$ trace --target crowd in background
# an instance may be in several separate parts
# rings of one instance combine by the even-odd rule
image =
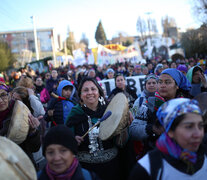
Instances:
[[[148,174],[154,175],[142,157],[150,156],[149,152],[157,147],[161,153],[170,152],[163,149],[169,146],[169,144],[163,144],[161,137],[168,140],[173,137],[179,145],[183,148],[183,144],[177,140],[175,130],[180,124],[173,124],[175,118],[170,117],[165,121],[163,113],[160,107],[167,102],[179,105],[180,102],[172,101],[177,98],[184,98],[183,103],[187,104],[186,108],[180,107],[184,111],[181,115],[185,115],[186,112],[195,113],[201,123],[201,113],[197,103],[190,100],[199,95],[203,92],[207,92],[207,67],[205,59],[179,59],[175,61],[158,58],[159,59],[143,60],[139,63],[133,64],[129,62],[101,66],[95,65],[84,65],[76,67],[71,64],[40,73],[33,70],[30,66],[21,69],[8,75],[5,73],[0,74],[0,80],[3,84],[0,85],[0,92],[2,101],[8,95],[8,100],[7,105],[2,110],[0,105],[0,114],[2,114],[0,121],[0,135],[6,135],[1,132],[1,128],[5,127],[3,122],[8,118],[10,113],[16,100],[22,101],[29,109],[31,113],[30,122],[30,130],[27,139],[20,145],[33,162],[39,174],[39,179],[52,179],[64,177],[69,179],[73,176],[78,179],[80,174],[74,171],[82,172],[82,178],[89,179],[126,179],[130,176],[131,180],[138,176],[144,179],[149,178]],[[83,135],[90,128],[102,117],[107,106],[114,97],[121,92],[126,96],[129,104],[130,112],[129,121],[126,128],[121,131],[120,135],[105,141],[97,141],[97,133],[95,130],[84,139]],[[165,164],[167,168],[163,173],[163,177],[168,178],[166,173],[169,169],[174,170],[169,164],[188,175],[193,175],[205,165],[206,161],[203,153],[197,153],[204,134],[200,133],[199,140],[193,142],[198,148],[192,150],[198,154],[202,158],[199,162],[189,161],[196,165],[192,171],[190,164],[180,167],[184,164],[172,160],[168,157],[161,157],[166,160]],[[144,82],[144,90],[139,94],[126,85],[125,77],[140,75],[146,75]],[[55,171],[58,165],[53,164],[53,160],[52,153],[66,151],[69,149],[71,153],[68,154],[68,169],[61,168]],[[115,87],[107,97],[104,88],[97,82],[109,79],[115,79]],[[71,143],[67,142],[64,137],[70,139]],[[169,128],[174,134],[169,135]],[[180,154],[176,154],[176,159],[179,159]],[[187,118],[183,116],[180,122]],[[96,154],[100,149],[102,154]],[[174,157],[175,153],[168,153]],[[180,174],[176,171],[178,179]],[[186,146],[187,150],[191,150],[188,146]],[[175,149],[174,145],[169,147]],[[91,97],[87,97],[90,92]],[[72,130],[67,133],[67,129]],[[76,154],[78,158],[73,158]],[[132,168],[136,165],[135,169]]]

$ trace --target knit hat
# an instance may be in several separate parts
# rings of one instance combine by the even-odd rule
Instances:
[[[154,71],[155,75],[158,71],[159,70],[163,68],[163,66],[160,62],[159,65],[158,63]]]
[[[169,69],[165,69],[164,72],[163,70],[161,74],[167,74],[171,76],[175,81],[178,87],[181,89],[188,91],[191,89],[191,84],[184,74],[182,73],[178,70],[174,68],[167,68]]]
[[[180,65],[182,64],[178,65],[177,70],[181,71],[182,72],[186,72],[186,74],[188,70],[186,66],[187,65]]]
[[[114,73],[114,70],[112,68],[108,68],[110,69],[107,69],[106,74],[108,74],[110,72]]]
[[[206,61],[202,59],[198,61],[197,65],[206,65]]]
[[[146,76],[144,80],[144,84],[146,85],[147,81],[151,79],[156,79],[154,80],[158,81],[158,77],[154,74],[150,74]]]
[[[60,125],[53,127],[49,130],[44,139],[43,146],[43,154],[45,157],[45,153],[48,146],[52,144],[56,144],[61,145],[67,148],[75,154],[77,154],[78,148],[77,142],[73,133],[69,128],[64,125]]]
[[[7,92],[9,92],[9,88],[4,82],[0,81],[0,89],[2,89],[6,91]]]

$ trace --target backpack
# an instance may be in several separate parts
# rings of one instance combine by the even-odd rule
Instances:
[[[47,89],[45,87],[40,93],[40,100],[43,104],[48,102],[50,99],[50,95]]]
[[[82,167],[82,172],[85,180],[92,180],[92,179],[91,175],[89,171],[83,168]]]

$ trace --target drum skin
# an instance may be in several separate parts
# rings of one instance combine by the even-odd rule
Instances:
[[[29,158],[19,146],[10,140],[5,137],[0,136],[0,176],[1,178],[0,179],[13,180],[26,180],[24,179],[32,180],[36,180],[37,178],[36,172],[34,167],[30,159]]]
[[[109,118],[105,120],[100,123],[99,134],[99,138],[102,140],[106,140],[116,135],[120,134],[121,130],[125,128],[127,126],[128,122],[128,118],[129,116],[128,111],[129,111],[127,98],[126,97],[123,93],[117,93],[119,94],[115,95],[107,107],[104,114],[109,111],[113,112],[112,113],[112,114]]]
[[[7,134],[7,138],[8,138],[17,144],[21,144],[26,138],[28,134],[29,128],[28,116],[30,112],[30,111],[26,105],[20,101],[17,100],[15,103],[12,114],[11,120],[9,126],[8,132]]]

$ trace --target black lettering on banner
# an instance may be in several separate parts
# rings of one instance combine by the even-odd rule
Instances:
[[[104,82],[106,91],[106,93],[108,96],[111,92],[109,80],[108,82]]]
[[[139,78],[140,87],[142,88],[140,88],[142,92],[144,88],[144,78]]]
[[[136,84],[136,81],[134,79],[128,78],[127,81],[127,85],[128,85],[130,89],[138,91],[137,90],[136,86],[135,88]]]

